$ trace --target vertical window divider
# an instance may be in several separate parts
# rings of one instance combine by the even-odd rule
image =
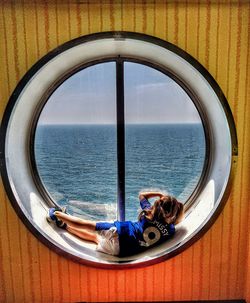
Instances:
[[[125,221],[125,126],[124,103],[124,61],[119,55],[116,61],[116,101],[117,123],[117,165],[118,169],[117,176],[117,210],[118,220]]]

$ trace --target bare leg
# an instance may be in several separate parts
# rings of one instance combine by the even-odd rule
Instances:
[[[81,226],[87,228],[91,230],[95,230],[96,224],[96,222],[94,221],[87,220],[83,219],[70,215],[64,213],[59,211],[55,211],[54,213],[56,216],[56,217],[60,219],[64,222],[68,224],[73,223],[75,223],[75,227],[78,227],[76,226],[77,224],[79,228]]]
[[[59,220],[63,220],[61,221],[67,224],[67,226],[77,229],[82,230],[86,230],[90,232],[96,231],[94,227],[93,229],[93,226],[85,225],[73,222],[69,220],[64,218],[63,219],[59,218],[61,219]]]
[[[77,228],[70,225],[67,225],[66,229],[71,233],[81,238],[82,239],[93,242],[97,244],[99,243],[99,239],[98,234],[92,231],[88,231],[81,228]]]

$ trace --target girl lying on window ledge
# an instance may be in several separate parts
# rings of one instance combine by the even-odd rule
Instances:
[[[126,221],[124,222],[118,221],[112,222],[97,222],[86,220],[73,216],[67,214],[61,210],[50,207],[47,219],[50,222],[54,221],[58,227],[64,228],[69,232],[85,240],[93,242],[97,244],[97,250],[104,253],[121,257],[127,256],[139,253],[150,247],[154,246],[163,242],[175,234],[175,225],[181,221],[184,215],[183,204],[179,202],[173,197],[169,195],[165,195],[160,192],[142,192],[139,196],[140,204],[142,209],[137,222]],[[152,206],[148,200],[154,197],[158,197]]]

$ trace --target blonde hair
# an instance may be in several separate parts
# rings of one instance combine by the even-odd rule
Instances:
[[[173,224],[177,224],[183,219],[184,213],[184,207],[182,203],[178,201],[175,197],[168,195],[164,195],[159,199],[155,200],[154,204],[149,209],[145,210],[144,210],[140,213],[138,219],[140,220],[144,215],[148,220],[152,220],[154,219],[162,223]]]

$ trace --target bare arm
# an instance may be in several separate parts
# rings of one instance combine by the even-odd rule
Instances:
[[[161,192],[141,192],[139,195],[139,199],[140,201],[144,199],[144,198],[149,199],[154,197],[158,197],[160,198],[164,196]]]

